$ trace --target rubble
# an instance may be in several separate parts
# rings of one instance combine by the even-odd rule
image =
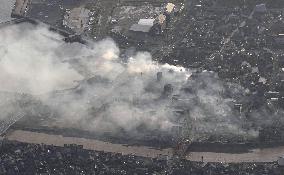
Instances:
[[[76,33],[80,34],[82,33],[88,28],[89,24],[90,16],[89,17],[90,11],[90,10],[83,8],[75,8],[71,10],[66,12],[65,18],[63,22],[63,25],[67,26],[72,29],[76,31]]]

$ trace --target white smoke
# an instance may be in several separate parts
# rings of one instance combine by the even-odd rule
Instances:
[[[0,90],[5,91],[36,94],[43,93],[59,89],[65,89],[74,86],[74,80],[81,80],[83,77],[72,69],[70,69],[68,64],[62,63],[60,58],[56,55],[55,50],[63,44],[61,36],[50,32],[46,27],[41,26],[37,27],[33,27],[27,24],[20,24],[22,25],[12,26],[1,29],[0,38],[0,56],[1,60],[0,65]]]
[[[123,130],[131,134],[139,134],[141,127],[148,131],[157,130],[170,132],[173,126],[181,126],[186,128],[183,121],[187,119],[189,133],[194,134],[196,138],[214,133],[220,135],[227,133],[234,135],[257,135],[249,130],[244,130],[242,127],[244,120],[234,113],[232,109],[234,99],[245,95],[243,88],[234,85],[230,88],[213,73],[205,72],[196,74],[191,70],[166,64],[161,65],[153,61],[149,53],[140,52],[126,60],[120,58],[120,52],[118,46],[109,38],[96,43],[92,43],[87,46],[77,43],[64,43],[60,35],[50,31],[43,24],[36,27],[29,24],[21,24],[0,29],[0,90],[5,91],[31,94],[45,106],[56,114],[56,119],[48,125],[59,127],[69,127],[101,132]],[[162,78],[157,81],[157,72],[162,72]],[[33,109],[35,114],[41,113],[42,108],[38,109]],[[19,109],[26,108],[20,105]],[[34,105],[29,103],[25,106]],[[5,109],[0,107],[1,112]],[[27,109],[20,112],[25,113]]]

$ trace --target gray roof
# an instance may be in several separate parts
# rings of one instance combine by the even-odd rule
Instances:
[[[254,10],[256,11],[254,12],[265,13],[267,10],[266,5],[264,4],[258,4],[259,5],[256,5]]]
[[[152,26],[147,25],[133,24],[130,28],[129,30],[132,31],[138,32],[142,32],[147,33],[151,30]]]

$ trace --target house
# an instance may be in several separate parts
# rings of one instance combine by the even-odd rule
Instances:
[[[133,24],[130,28],[129,30],[131,31],[138,32],[149,33],[151,30],[154,24],[154,19],[140,19],[138,23],[139,24]]]
[[[254,11],[256,13],[266,13],[267,11],[266,4],[259,4],[255,6]]]

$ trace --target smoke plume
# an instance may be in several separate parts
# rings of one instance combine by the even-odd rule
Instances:
[[[173,128],[183,127],[182,135],[198,139],[214,134],[221,135],[225,133],[231,137],[238,135],[247,136],[256,136],[257,132],[253,130],[244,128],[245,122],[244,118],[233,110],[234,102],[243,100],[247,95],[245,89],[237,85],[221,81],[215,73],[206,71],[200,72],[166,64],[161,65],[151,59],[151,54],[144,52],[139,52],[130,57],[121,58],[120,50],[113,40],[107,39],[87,45],[76,43],[65,43],[60,35],[50,31],[43,25],[34,26],[30,24],[20,24],[0,29],[0,89],[2,93],[0,110],[3,115],[1,119],[8,118],[17,114],[26,115],[42,116],[51,115],[55,116],[49,126],[78,128],[84,130],[100,132],[112,131],[116,132],[122,130],[130,134],[138,135],[145,131],[157,131],[173,133]],[[14,103],[18,105],[9,105]]]

